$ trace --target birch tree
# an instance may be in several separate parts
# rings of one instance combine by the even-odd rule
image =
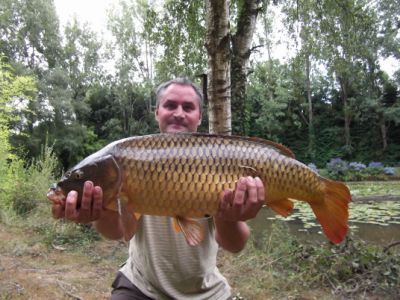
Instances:
[[[229,1],[225,0],[207,0],[207,40],[206,45],[208,56],[208,69],[209,131],[215,133],[230,134],[232,130],[231,96],[234,101],[234,107],[236,124],[241,124],[245,123],[245,100],[247,76],[249,72],[249,60],[252,49],[252,39],[256,24],[257,16],[261,9],[261,5],[262,1],[253,0],[235,1],[237,14],[236,18],[230,17],[229,5]],[[235,34],[230,28],[230,19],[237,20]],[[238,125],[238,133],[244,134],[245,130],[244,126]]]
[[[231,65],[230,56],[230,42],[229,19],[229,8],[228,1],[224,0],[207,0],[207,39],[206,46],[208,54],[208,97],[209,103],[208,107],[209,123],[209,133],[231,134],[231,86],[230,69]]]
[[[241,7],[238,7],[238,20],[236,33],[232,35],[232,49],[231,72],[231,80],[232,86],[231,90],[232,96],[232,106],[233,128],[236,133],[244,135],[248,133],[248,129],[246,125],[248,124],[249,118],[246,107],[246,94],[247,78],[250,71],[249,65],[251,53],[253,49],[252,44],[252,40],[257,21],[257,17],[262,8],[261,1],[247,0],[237,3],[241,3]]]

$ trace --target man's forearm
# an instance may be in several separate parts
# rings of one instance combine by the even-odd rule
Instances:
[[[216,240],[220,246],[226,250],[231,252],[236,253],[242,250],[246,244],[247,241],[250,235],[250,229],[246,223],[241,221],[227,221],[219,218],[215,218],[216,232]]]
[[[94,222],[94,225],[97,231],[105,237],[112,240],[118,240],[123,238],[123,230],[121,221],[118,212],[104,210],[101,216],[98,220]]]

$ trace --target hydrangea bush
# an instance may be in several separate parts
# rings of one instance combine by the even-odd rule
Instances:
[[[309,163],[307,166],[311,169],[317,173],[319,173],[319,171],[317,167],[314,163]]]
[[[367,165],[361,162],[354,161],[349,163],[339,157],[331,159],[327,164],[326,167],[329,177],[336,180],[353,181],[357,181],[369,179],[385,179],[389,176],[395,176],[397,171],[392,167],[385,167],[382,162],[372,161]]]

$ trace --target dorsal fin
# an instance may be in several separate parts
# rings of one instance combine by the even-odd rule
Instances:
[[[281,154],[287,156],[291,158],[295,158],[294,154],[290,149],[283,145],[272,141],[261,138],[255,137],[240,136],[232,135],[220,135],[216,134],[200,133],[189,133],[190,134],[188,135],[199,136],[210,137],[223,138],[235,140],[242,140],[259,144],[268,147],[272,148]],[[181,133],[184,134],[188,134],[188,133]]]

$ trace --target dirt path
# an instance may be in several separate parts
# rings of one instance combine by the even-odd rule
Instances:
[[[110,286],[118,266],[122,262],[126,252],[126,245],[117,242],[107,241],[96,242],[96,248],[83,253],[76,249],[58,250],[54,248],[45,246],[33,233],[14,228],[6,227],[0,223],[0,299],[83,299],[87,300],[94,299],[107,299],[110,292]]]

